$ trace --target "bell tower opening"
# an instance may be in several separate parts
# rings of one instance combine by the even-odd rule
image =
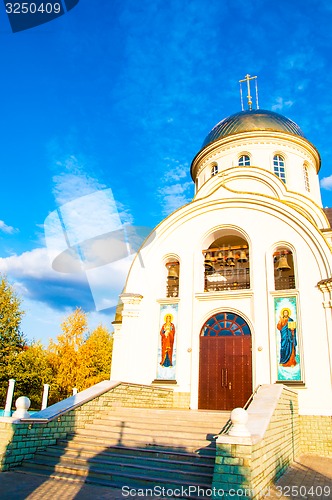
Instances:
[[[250,284],[249,247],[247,242],[243,237],[238,234],[231,234],[227,233],[213,240],[207,249],[203,250],[204,260],[204,292],[231,290],[250,289]]]

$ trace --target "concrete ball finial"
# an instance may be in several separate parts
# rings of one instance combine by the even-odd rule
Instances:
[[[232,410],[231,415],[231,420],[233,425],[229,433],[230,436],[247,437],[251,436],[250,432],[247,428],[248,416],[247,411],[242,408],[236,408]]]
[[[22,418],[29,418],[30,416],[28,410],[31,404],[31,402],[29,398],[24,396],[20,396],[15,402],[16,410],[13,414],[12,417],[17,419]]]

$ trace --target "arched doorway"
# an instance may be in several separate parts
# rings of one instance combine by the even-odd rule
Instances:
[[[242,317],[234,313],[223,312],[213,315],[203,326],[200,333],[200,355],[199,378],[199,398],[198,405],[200,409],[227,410],[243,406],[248,399],[252,392],[252,368],[251,335],[249,326]]]

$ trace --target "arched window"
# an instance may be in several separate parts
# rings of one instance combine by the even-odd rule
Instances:
[[[249,249],[247,241],[243,237],[239,235],[232,234],[218,237],[207,249],[203,250],[204,260],[204,291],[209,292],[231,290],[250,289],[250,283]]]
[[[281,290],[294,289],[296,288],[293,256],[292,252],[289,248],[285,247],[279,247],[273,252],[274,272],[274,276],[275,290]]]
[[[310,192],[309,176],[308,169],[307,165],[304,165],[303,168],[304,182],[306,191],[309,192]]]
[[[205,337],[207,336],[211,337],[222,336],[240,336],[251,335],[249,327],[243,318],[233,313],[218,313],[211,317],[203,326],[200,335]]]
[[[179,279],[180,265],[178,261],[171,261],[173,262],[168,262],[166,263],[166,267],[168,272],[167,274],[166,293],[166,297],[178,297],[179,293]]]
[[[238,160],[238,165],[241,166],[250,166],[250,157],[247,155],[241,155]]]
[[[278,154],[274,156],[273,161],[274,172],[285,184],[286,182],[285,169],[285,162],[283,156],[282,156]]]
[[[218,165],[213,165],[211,169],[211,176],[214,176],[218,174]]]

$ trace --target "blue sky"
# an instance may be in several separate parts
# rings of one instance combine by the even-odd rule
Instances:
[[[189,173],[190,163],[211,128],[223,118],[240,110],[239,80],[247,74],[258,75],[260,107],[284,114],[299,124],[306,136],[320,151],[323,160],[320,175],[324,206],[332,206],[331,130],[332,124],[332,31],[332,5],[323,0],[279,0],[225,1],[217,0],[169,0],[80,0],[79,4],[64,16],[39,27],[13,34],[1,3],[0,5],[1,125],[0,148],[0,272],[6,273],[22,298],[26,312],[22,328],[28,338],[47,340],[57,335],[62,319],[78,305],[89,313],[91,326],[101,322],[111,328],[117,294],[123,285],[128,262],[119,261],[86,273],[60,273],[53,270],[51,264],[53,258],[45,244],[45,221],[55,220],[63,206],[68,212],[78,200],[100,221],[99,233],[108,219],[95,210],[97,192],[111,193],[106,204],[115,201],[120,220],[136,226],[153,227],[172,211],[190,200],[193,195],[193,185]]]

